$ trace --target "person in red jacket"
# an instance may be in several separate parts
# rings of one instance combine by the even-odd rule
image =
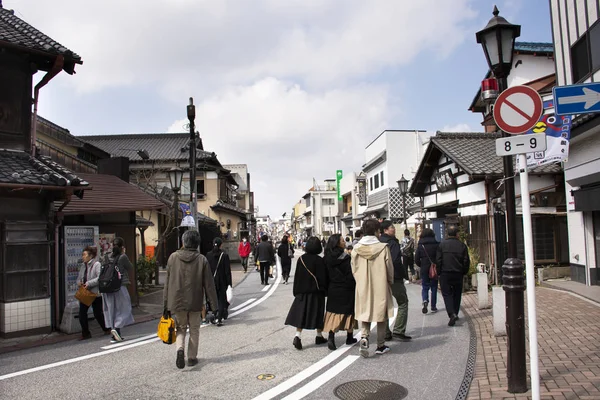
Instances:
[[[251,252],[251,246],[246,237],[244,237],[240,243],[238,247],[238,252],[241,258],[242,265],[245,273],[246,271],[247,273],[248,262],[248,258]]]

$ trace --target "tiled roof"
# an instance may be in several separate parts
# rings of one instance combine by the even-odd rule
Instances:
[[[553,43],[549,42],[515,42],[515,52],[526,53],[554,53],[554,47]]]
[[[495,150],[495,140],[502,136],[498,133],[460,133],[438,132],[436,136],[431,138],[433,143],[470,175],[503,175],[503,164],[502,157],[497,156]],[[552,173],[561,171],[560,165],[556,164],[549,164],[533,168],[530,170],[538,173]]]
[[[24,152],[11,150],[0,150],[0,183],[11,184],[43,186],[58,186],[83,188],[89,186],[89,183],[84,179],[54,162],[47,157],[41,157],[35,158]]]
[[[164,208],[165,204],[161,201],[145,193],[136,186],[126,182],[113,175],[93,174],[81,174],[82,177],[91,183],[92,189],[85,192],[85,196],[81,199],[74,198],[62,211],[67,215],[81,215],[139,211]]]
[[[107,135],[77,136],[77,138],[103,150],[115,157],[127,157],[133,162],[140,162],[144,160],[137,154],[137,150],[147,150],[151,160],[163,161],[170,160],[186,161],[189,157],[189,149],[188,145],[190,138],[189,134],[155,133],[157,134],[129,134]],[[197,160],[207,160],[215,157],[214,153],[209,152],[197,149]]]
[[[82,64],[81,57],[19,18],[15,15],[14,11],[0,7],[0,47],[10,47],[19,48],[27,52],[31,52],[44,53],[50,56],[64,55],[66,64],[64,68],[68,73],[73,73],[74,63]]]
[[[232,212],[241,216],[245,217],[246,215],[245,211],[243,209],[233,205],[224,202],[220,200],[218,200],[215,204],[210,207],[213,209],[219,209],[219,208]]]
[[[504,175],[502,157],[496,156],[495,149],[495,140],[501,137],[500,133],[466,132],[437,132],[437,136],[433,136],[411,185],[410,193],[420,194],[427,183],[431,181],[431,176],[436,168],[438,159],[442,154],[448,157],[471,176],[500,177]],[[560,164],[553,163],[531,168],[530,171],[539,174],[547,174],[558,173],[562,170]],[[516,167],[516,159],[513,163]]]

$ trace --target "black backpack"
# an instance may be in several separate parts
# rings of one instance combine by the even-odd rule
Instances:
[[[122,276],[118,266],[118,261],[121,255],[117,256],[113,263],[108,262],[102,265],[101,270],[99,277],[99,293],[111,293],[118,292],[121,287]]]

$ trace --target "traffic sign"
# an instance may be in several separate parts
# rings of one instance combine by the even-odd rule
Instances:
[[[507,89],[501,93],[495,103],[493,114],[495,122],[501,130],[510,134],[520,134],[526,132],[535,126],[543,112],[543,103],[539,93],[535,90],[527,86],[515,86]]]
[[[565,115],[580,114],[600,112],[600,83],[590,83],[586,84],[554,87],[553,91],[555,110],[555,115]]]
[[[496,139],[496,156],[505,156],[546,151],[547,146],[545,133],[540,134],[535,134],[521,135],[512,137]]]

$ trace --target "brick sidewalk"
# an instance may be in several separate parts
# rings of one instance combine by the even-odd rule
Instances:
[[[540,378],[541,399],[600,399],[600,307],[566,293],[545,288],[536,288],[536,294],[538,325],[538,339]],[[492,310],[477,310],[477,294],[464,294],[463,299],[463,308],[470,317],[477,334],[477,352],[474,376],[467,399],[531,399],[531,390],[523,394],[512,394],[507,392],[506,363],[506,337],[495,337],[493,333]],[[529,358],[527,358],[527,369],[529,375]],[[529,350],[529,340],[526,346]]]

